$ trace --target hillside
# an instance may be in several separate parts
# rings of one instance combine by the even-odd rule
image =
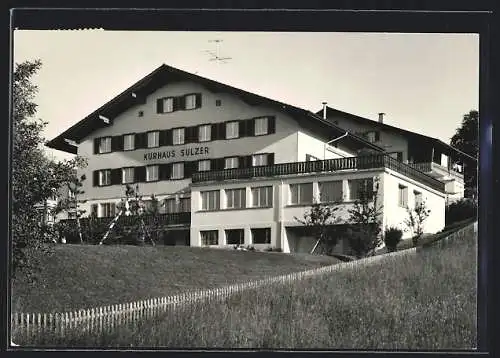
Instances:
[[[267,275],[276,275],[305,270],[326,265],[335,264],[341,262],[332,257],[261,252],[250,252],[177,246],[103,246],[81,245],[57,245],[53,255],[44,259],[38,281],[33,285],[21,280],[13,281],[13,310],[19,312],[57,312],[130,302],[143,299],[165,296],[192,289],[217,287],[229,283],[242,282],[263,277]]]

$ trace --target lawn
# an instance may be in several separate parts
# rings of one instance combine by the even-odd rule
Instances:
[[[249,280],[289,273],[339,263],[337,259],[330,257],[307,255],[294,255],[271,252],[254,252],[178,246],[119,246],[71,245],[56,245],[54,254],[43,259],[37,282],[30,284],[23,280],[14,280],[13,285],[13,311],[41,313],[60,312],[131,302],[144,299],[166,296],[191,289],[217,287],[228,283],[245,282]]]
[[[331,349],[401,349],[446,350],[473,349],[476,345],[476,295],[477,237],[471,226],[443,247],[435,246],[423,247],[413,253],[396,257],[388,256],[378,262],[282,286],[276,286],[237,294],[218,304],[193,304],[175,313],[171,312],[153,319],[124,327],[112,334],[91,337],[78,335],[65,337],[64,342],[45,337],[43,344],[71,346],[87,346],[197,348]]]

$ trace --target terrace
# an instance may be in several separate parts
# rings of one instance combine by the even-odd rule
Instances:
[[[260,177],[270,177],[302,174],[319,173],[341,171],[354,171],[368,169],[382,169],[387,168],[426,185],[441,192],[445,192],[445,183],[438,180],[418,169],[401,162],[385,154],[377,154],[373,155],[366,155],[355,157],[350,157],[324,160],[301,162],[284,163],[266,166],[247,168],[229,169],[218,171],[200,172],[193,174],[192,182],[195,183],[241,179],[248,179]]]

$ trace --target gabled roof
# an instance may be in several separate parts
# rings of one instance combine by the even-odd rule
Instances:
[[[191,81],[199,83],[212,92],[224,92],[234,94],[250,105],[266,104],[288,114],[299,122],[303,127],[319,128],[318,132],[325,134],[325,130],[333,136],[346,134],[345,130],[326,120],[316,114],[304,109],[281,102],[212,80],[163,64],[162,65],[111,100],[59,135],[46,143],[47,147],[76,154],[77,150],[76,146],[67,141],[73,141],[77,143],[99,128],[111,125],[114,118],[129,108],[133,106],[144,102],[146,96],[169,83],[177,81]],[[363,138],[350,132],[343,140],[344,144],[354,147],[365,148],[370,148],[377,151],[384,151],[384,149],[371,143]],[[105,122],[109,119],[109,123]]]
[[[326,106],[327,120],[333,122],[333,119],[328,115],[336,115],[349,118],[359,123],[364,124],[372,125],[381,129],[394,132],[413,139],[424,141],[433,145],[436,149],[440,149],[444,154],[454,154],[465,159],[477,161],[477,159],[438,139],[390,125],[362,117]],[[315,113],[319,116],[323,114],[323,109]]]

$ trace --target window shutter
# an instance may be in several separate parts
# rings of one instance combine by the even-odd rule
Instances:
[[[94,154],[98,154],[99,150],[100,138],[94,138]]]
[[[238,167],[241,168],[246,168],[246,165],[247,161],[246,156],[240,156],[239,159]]]
[[[169,129],[164,132],[166,132],[165,137],[166,135],[166,145],[168,146],[172,146],[173,144],[173,131],[170,129]]]
[[[268,134],[274,134],[276,131],[276,121],[275,116],[269,116],[268,119]]]
[[[173,102],[173,110],[175,111],[180,110],[184,110],[185,108],[185,97],[183,96],[179,96],[181,97],[174,97]]]
[[[194,107],[198,108],[201,108],[202,104],[202,97],[201,93],[197,93],[196,96],[196,106]]]
[[[135,136],[134,140],[135,142],[135,148],[138,149],[145,148],[145,144],[144,137],[145,133],[136,133]]]
[[[184,178],[191,178],[192,175],[196,170],[197,161],[186,161],[188,162],[184,162]]]
[[[159,146],[166,146],[167,144],[167,138],[168,134],[167,131],[169,130],[161,130],[159,133]]]
[[[246,127],[247,121],[245,120],[240,120],[239,123],[238,127],[239,131],[239,137],[246,137],[247,135]]]
[[[218,124],[218,138],[221,139],[225,139],[226,137],[226,123],[224,122]]]
[[[375,141],[379,141],[380,139],[380,133],[381,132],[377,131],[375,133]]]
[[[223,139],[219,137],[218,129],[218,125],[217,123],[213,123],[212,125],[211,123],[211,140],[214,140]]]
[[[95,171],[93,171],[93,186],[96,187],[94,186],[99,186],[99,171],[97,170]]]
[[[218,163],[218,159],[210,159],[210,171],[214,171],[219,169],[217,167]]]
[[[111,139],[111,151],[118,151],[123,150],[123,136],[113,136]],[[121,140],[121,144],[120,146],[120,142]]]
[[[171,164],[161,164],[159,167],[159,180],[168,180],[170,177],[170,172]]]
[[[268,165],[274,165],[274,153],[269,153],[268,156],[267,160],[268,162],[267,166]]]
[[[146,167],[144,166],[139,166],[134,168],[134,182],[145,182],[146,178]]]
[[[215,170],[224,170],[225,162],[225,158],[217,158],[216,167],[217,169]]]
[[[114,185],[121,184],[122,180],[122,169],[120,168],[116,169],[112,169],[111,172],[111,185]]]
[[[247,120],[246,121],[246,128],[247,136],[254,136],[255,134],[255,119],[249,119]]]
[[[245,162],[246,160],[245,166],[249,168],[253,166],[253,156],[251,155],[249,155],[244,158],[246,158]]]
[[[161,99],[157,99],[157,113],[164,113],[164,108],[163,103],[164,105],[164,98],[159,98]]]

